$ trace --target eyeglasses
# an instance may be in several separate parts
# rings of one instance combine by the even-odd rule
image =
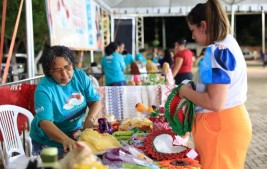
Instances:
[[[70,71],[74,68],[73,67],[72,65],[66,65],[62,68],[56,68],[51,70],[51,73],[56,74],[60,74],[64,71]]]

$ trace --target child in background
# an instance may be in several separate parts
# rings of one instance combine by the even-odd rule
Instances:
[[[174,80],[171,69],[170,68],[169,64],[170,63],[164,62],[162,69],[162,74],[164,74],[166,79],[166,85],[174,85],[175,81],[174,83]]]

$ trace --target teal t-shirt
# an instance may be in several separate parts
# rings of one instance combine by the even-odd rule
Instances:
[[[134,62],[134,58],[133,58],[132,54],[128,53],[129,54],[124,55],[124,60],[126,65],[131,65],[132,62]]]
[[[140,61],[141,62],[146,63],[147,61],[143,54],[142,53],[138,53],[136,56],[136,61]]]
[[[62,145],[55,141],[51,140],[39,126],[39,122],[43,120],[48,120],[52,122],[63,132],[70,137],[73,131],[82,128],[82,122],[86,113],[87,103],[100,100],[100,97],[96,89],[94,88],[93,83],[89,78],[83,71],[79,69],[75,69],[71,81],[66,86],[62,86],[56,83],[51,77],[45,76],[38,84],[35,91],[34,96],[34,107],[36,114],[31,124],[30,137],[35,141],[41,144],[58,147],[62,147]]]
[[[101,60],[101,65],[104,70],[104,72],[106,80],[106,85],[110,85],[113,83],[119,82],[126,81],[125,76],[123,71],[127,68],[126,67],[123,56],[121,54],[113,52],[112,55],[106,56],[108,55],[104,55],[102,59]]]

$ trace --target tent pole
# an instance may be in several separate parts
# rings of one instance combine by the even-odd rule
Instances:
[[[234,33],[235,23],[235,5],[232,5],[231,8],[231,33],[234,38],[235,36],[235,31]]]
[[[264,55],[265,53],[265,13],[263,9],[262,11],[262,51]],[[265,61],[267,58],[264,58]]]
[[[166,18],[162,17],[162,39],[163,45],[163,49],[166,49],[166,34],[165,23],[165,19]]]
[[[136,46],[135,48],[136,43],[135,45],[136,39],[136,28],[137,26],[136,21],[136,17],[133,17],[132,20],[132,52],[131,50],[132,56],[136,56],[133,54],[135,54],[135,50]]]
[[[92,64],[94,61],[94,51],[92,50],[90,50],[90,60]]]
[[[113,16],[113,15],[110,16],[111,20],[110,18],[111,22],[111,40],[113,43],[115,36],[114,38],[115,28],[115,21],[113,20],[115,20]]]
[[[26,23],[27,41],[27,64],[28,78],[31,78],[35,76],[34,63],[34,47],[33,32],[33,28],[32,11],[32,0],[26,0],[25,6],[26,10]],[[33,81],[29,82],[32,83],[33,83]]]

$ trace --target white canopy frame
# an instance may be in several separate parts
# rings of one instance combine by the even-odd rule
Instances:
[[[124,16],[144,17],[147,16],[185,16],[192,8],[194,4],[199,3],[203,3],[207,0],[200,0],[196,3],[195,0],[132,0],[93,0],[97,3],[113,17]],[[231,13],[234,16],[235,13],[262,13],[262,49],[265,54],[265,13],[267,10],[267,0],[220,0],[225,7],[226,11]],[[34,77],[35,73],[34,66],[34,46],[33,33],[32,10],[32,0],[26,0],[26,18],[27,40],[28,68],[28,77],[30,78]],[[234,21],[233,16],[231,20],[232,25],[231,29],[233,33],[234,27]],[[236,4],[236,11],[231,12],[235,7],[232,6]]]
[[[167,0],[163,1],[157,0],[113,0],[102,0],[100,5],[104,3],[104,7],[108,6],[109,10],[111,16],[133,16],[137,18],[146,17],[151,16],[149,17],[170,16],[185,16],[193,8],[196,3],[206,3],[206,0],[198,0],[198,2],[195,2],[195,0]],[[220,0],[222,4],[225,8],[227,12],[231,15],[231,34],[235,37],[235,16],[238,14],[247,14],[249,13],[254,14],[258,13],[258,14],[262,13],[262,50],[265,54],[265,14],[267,10],[267,0]],[[142,45],[138,39],[140,38],[139,35],[143,35],[144,33],[140,33],[140,30],[137,28],[136,35],[136,41],[137,39],[136,46],[137,51],[140,46],[144,46],[144,42],[141,41]],[[166,44],[165,39],[166,35],[164,22],[162,22],[162,29],[163,45],[165,48]],[[137,22],[136,26],[139,27],[143,27],[143,22]],[[101,0],[94,0],[99,1]]]
[[[136,18],[131,16],[123,16],[125,17],[117,16],[113,16],[112,14],[111,19],[111,40],[114,41],[115,39],[115,19],[121,20],[125,19],[129,19],[132,20],[132,38],[131,36],[132,40],[132,53],[135,53],[135,46],[136,46],[135,44],[136,40],[135,42],[136,38],[136,27],[137,29],[136,22]]]

